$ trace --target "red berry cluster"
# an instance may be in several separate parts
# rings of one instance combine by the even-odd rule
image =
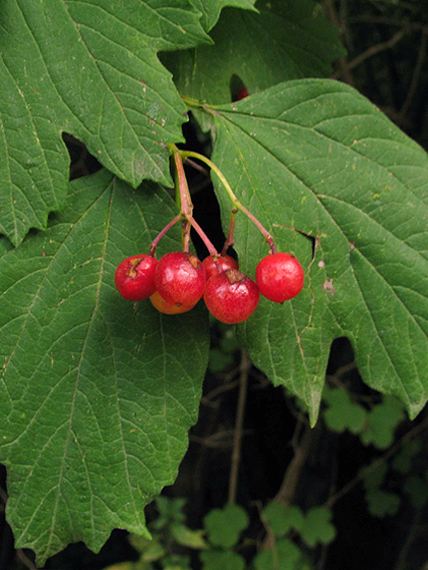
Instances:
[[[267,256],[260,261],[256,270],[256,282],[239,270],[238,263],[229,255],[209,256],[202,262],[192,253],[182,252],[172,252],[165,255],[158,261],[155,257],[144,254],[128,258],[121,262],[116,271],[115,281],[118,291],[125,299],[137,301],[149,298],[155,308],[164,314],[178,314],[191,310],[202,297],[209,311],[219,320],[230,325],[247,320],[257,307],[261,293],[267,298],[275,302],[281,303],[296,296],[302,290],[304,279],[304,272],[298,260],[288,253],[276,253]]]
[[[137,301],[149,298],[155,308],[164,314],[176,314],[190,311],[203,296],[207,307],[214,317],[225,323],[232,324],[247,320],[257,307],[261,294],[272,301],[281,303],[296,296],[302,289],[304,281],[304,272],[298,260],[288,253],[277,253],[271,236],[254,215],[239,202],[225,178],[216,165],[205,157],[191,151],[181,151],[174,145],[169,145],[172,151],[176,170],[181,207],[180,213],[167,224],[151,244],[149,253],[130,257],[121,262],[116,271],[115,281],[118,291],[126,300]],[[193,216],[193,207],[182,162],[182,157],[202,160],[218,175],[233,204],[228,236],[220,256]],[[256,282],[240,271],[237,262],[225,253],[234,242],[235,218],[240,209],[258,228],[271,248],[270,254],[261,260],[256,269]],[[155,257],[156,246],[169,229],[181,220],[182,224],[183,251],[167,253],[158,261]],[[194,254],[189,252],[190,227],[195,229],[207,247],[210,254],[202,263]]]

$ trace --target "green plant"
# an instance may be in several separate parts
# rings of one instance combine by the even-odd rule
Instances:
[[[278,307],[262,297],[256,311],[237,328],[236,340],[267,379],[294,396],[314,427],[319,416],[331,343],[339,337],[348,337],[363,381],[386,396],[370,406],[337,392],[325,396],[331,430],[355,432],[365,445],[386,450],[405,411],[415,419],[428,399],[427,153],[354,88],[331,78],[332,62],[345,56],[336,30],[313,0],[231,0],[159,0],[34,2],[3,0],[0,10],[0,325],[1,332],[0,457],[8,472],[7,516],[19,548],[34,549],[39,566],[71,542],[82,541],[97,552],[116,526],[149,539],[144,512],[146,505],[174,480],[188,444],[188,430],[196,422],[210,350],[209,314],[201,303],[172,319],[160,313],[174,310],[157,297],[135,304],[121,298],[114,289],[114,275],[120,261],[140,250],[161,257],[173,251],[190,252],[190,228],[201,229],[194,217],[183,164],[211,173],[228,247],[234,245],[241,273],[252,278],[267,249],[291,252],[306,270],[306,284],[299,296]],[[69,182],[70,152],[76,138],[94,158],[85,175]],[[315,501],[301,512],[328,530],[327,536],[293,529],[308,546],[333,536],[325,510],[309,514],[324,501]],[[186,141],[181,130],[191,114],[204,152],[176,146]],[[295,537],[282,536],[279,550],[301,565],[307,564]],[[415,471],[405,488],[415,505],[426,501],[420,489],[426,475]],[[176,174],[177,205],[166,189],[172,187],[171,163]],[[198,232],[210,256],[219,253],[202,231]],[[376,504],[371,495],[372,512],[393,512]],[[222,352],[233,368],[234,352]],[[408,14],[426,18],[415,6]],[[332,412],[340,400],[342,418]],[[234,77],[242,84],[232,92]],[[214,555],[230,558],[238,552]],[[250,96],[242,98],[244,84]]]

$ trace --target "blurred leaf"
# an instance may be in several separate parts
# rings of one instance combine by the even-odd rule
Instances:
[[[394,469],[404,474],[409,472],[412,466],[413,459],[422,451],[422,444],[420,439],[413,439],[402,446],[400,452],[393,458],[392,465]]]
[[[289,539],[281,538],[283,539],[276,540],[273,548],[259,552],[254,559],[253,563],[256,570],[295,570],[298,562],[301,557],[301,553],[298,547]]]
[[[323,393],[323,399],[328,403],[328,408],[324,413],[323,417],[329,429],[338,432],[342,432],[347,429],[354,434],[358,434],[363,430],[366,420],[367,413],[363,407],[351,401],[350,396],[346,390],[340,388],[330,389],[326,386]]]
[[[366,493],[366,500],[368,505],[368,509],[371,515],[382,518],[388,515],[392,516],[396,514],[400,505],[400,498],[397,494],[391,493],[381,490],[374,490]]]
[[[249,525],[249,518],[247,513],[241,506],[234,504],[227,504],[224,508],[211,510],[204,518],[204,526],[207,530],[209,539],[211,543],[217,546],[230,547],[234,545],[238,542],[241,532]]]
[[[421,478],[421,477],[415,475],[407,478],[404,484],[404,491],[409,495],[414,507],[418,509],[422,509],[428,502],[428,481]]]
[[[212,551],[202,551],[200,555],[201,560],[203,563],[202,570],[245,570],[245,559],[240,555],[232,551],[210,550]]]
[[[175,523],[171,526],[172,535],[178,544],[184,546],[195,549],[201,549],[208,548],[208,545],[202,536],[206,533],[202,530],[192,530],[184,525]]]
[[[186,516],[183,510],[186,503],[186,499],[178,497],[174,498],[170,498],[165,496],[160,496],[155,499],[157,508],[159,512],[159,517],[153,521],[152,526],[155,529],[159,530],[174,522],[180,523],[185,521]]]
[[[337,531],[331,521],[332,512],[322,507],[315,507],[307,512],[304,523],[300,531],[301,536],[308,546],[313,547],[318,543],[327,544],[334,540]]]
[[[370,412],[367,417],[367,422],[364,430],[361,435],[361,441],[366,445],[371,444],[380,449],[386,449],[393,443],[395,431],[398,425],[405,417],[403,407],[400,401],[395,398],[386,396],[381,404],[376,405]]]
[[[291,529],[301,530],[304,524],[304,515],[298,506],[287,506],[278,502],[271,502],[263,509],[263,519],[265,519],[275,536],[280,537],[285,536]]]
[[[366,467],[361,470],[362,478],[363,483],[367,491],[373,491],[379,489],[382,485],[385,479],[386,475],[388,471],[388,465],[386,461],[377,465],[375,469],[371,469]]]
[[[215,348],[210,350],[208,369],[213,373],[216,373],[224,371],[228,368],[233,365],[234,361],[233,355],[227,353],[222,350]]]

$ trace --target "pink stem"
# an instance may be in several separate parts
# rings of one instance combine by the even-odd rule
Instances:
[[[150,246],[149,255],[153,257],[155,254],[156,248],[158,244],[163,237],[175,224],[179,222],[181,218],[181,214],[179,214],[164,227],[158,235],[153,241]]]
[[[229,227],[228,235],[223,248],[221,255],[225,255],[227,252],[228,248],[234,244],[234,232],[236,220],[236,215],[238,211],[236,208],[233,208],[231,212],[231,217]]]
[[[201,238],[207,248],[209,252],[212,256],[218,257],[218,253],[214,246],[205,233],[196,221],[192,216],[187,216],[187,219]]]

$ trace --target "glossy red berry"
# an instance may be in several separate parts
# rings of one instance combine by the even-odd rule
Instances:
[[[116,287],[121,296],[127,300],[136,301],[148,298],[154,293],[155,289],[154,280],[156,268],[159,260],[149,255],[141,254],[136,256],[130,257],[122,261],[117,268],[115,275],[115,281]]]
[[[238,91],[237,95],[237,99],[238,101],[243,99],[249,96],[249,94],[246,88],[244,87],[243,87]]]
[[[194,307],[175,303],[170,303],[167,301],[156,291],[150,298],[152,304],[158,311],[162,313],[171,315],[183,313],[190,311]]]
[[[155,285],[156,289],[163,298],[170,303],[184,305],[190,307],[194,306],[202,296],[204,291],[206,280],[205,271],[199,259],[194,255],[190,253],[180,252],[172,252],[163,256],[159,261],[155,275]]]
[[[219,273],[214,257],[211,255],[202,260],[202,264],[205,270],[207,280],[212,276]],[[228,269],[239,269],[238,263],[235,259],[228,255],[220,255],[217,259],[220,266],[221,271],[225,271]]]
[[[280,252],[275,254],[268,255],[260,261],[256,269],[256,280],[260,291],[262,295],[274,302],[281,303],[294,297],[299,294],[303,287],[304,281],[304,272],[302,267],[298,260],[293,256],[287,253]]]
[[[207,282],[204,294],[204,300],[208,309],[212,314],[216,318],[220,321],[229,324],[238,323],[247,320],[257,307],[260,295],[257,285],[251,278],[238,270],[230,269],[222,273],[219,273],[211,277]]]

